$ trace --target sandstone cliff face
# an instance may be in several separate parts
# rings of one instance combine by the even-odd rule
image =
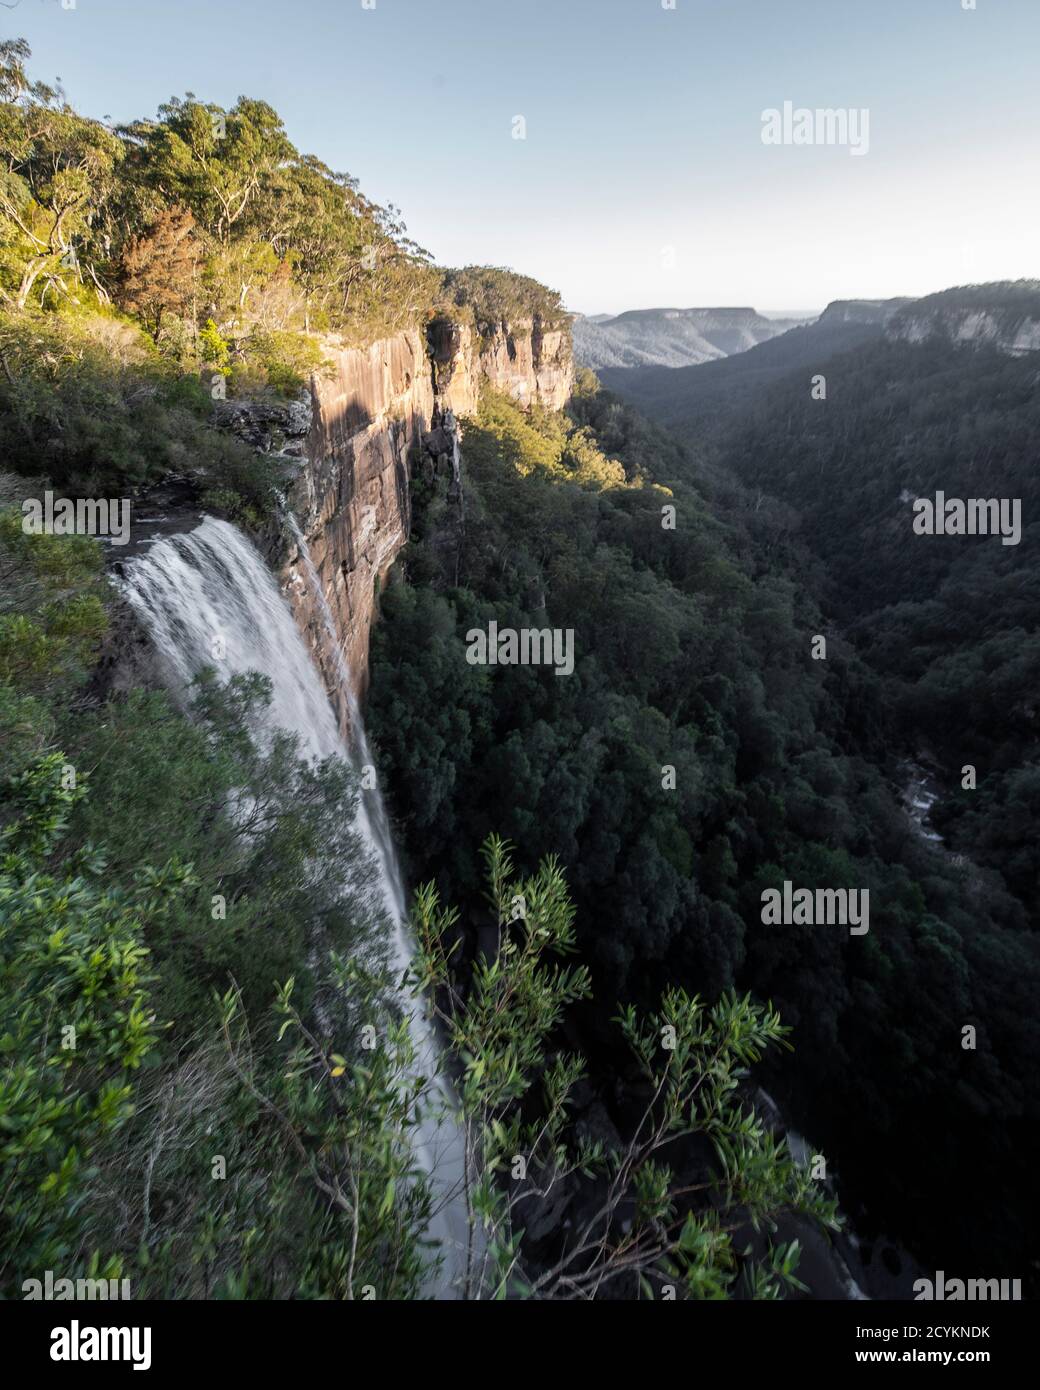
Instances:
[[[366,685],[369,636],[379,591],[410,530],[409,478],[426,457],[448,454],[454,445],[453,417],[475,411],[482,376],[517,399],[560,409],[569,395],[574,377],[567,331],[540,331],[528,323],[504,328],[489,339],[479,340],[468,327],[442,320],[431,325],[428,337],[412,330],[362,349],[328,349],[335,370],[329,379],[316,377],[312,385],[312,414],[306,441],[306,462],[290,490],[288,502],[297,517],[331,615],[339,648],[351,677],[353,697],[361,699]],[[284,589],[331,690],[339,687],[337,655],[329,649],[327,626],[298,545],[293,544],[281,574]],[[342,724],[350,723],[349,700],[339,709]]]
[[[1040,350],[1040,317],[1036,314],[1014,314],[966,308],[943,311],[917,312],[912,308],[893,319],[887,330],[889,336],[918,344],[936,336],[943,337],[954,343],[975,346],[990,345],[1012,357]]]
[[[887,337],[915,343],[939,338],[954,345],[978,349],[987,347],[1012,356],[1020,356],[1040,350],[1040,280],[1017,280],[954,287],[911,302],[886,324]]]
[[[431,325],[429,338],[436,388],[456,414],[470,414],[476,407],[481,380],[487,380],[494,388],[526,404],[535,400],[551,409],[563,408],[573,387],[573,365],[569,330],[544,329],[528,320],[514,325],[502,325],[492,334],[481,339],[469,327],[441,319]]]
[[[489,339],[483,339],[478,359],[480,373],[495,387],[523,402],[535,400],[551,409],[563,408],[571,392],[573,381],[570,334],[568,330],[546,329],[528,323],[497,332]]]

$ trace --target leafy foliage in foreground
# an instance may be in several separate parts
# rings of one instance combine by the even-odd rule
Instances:
[[[162,871],[142,870],[132,891],[116,885],[103,853],[89,847],[53,864],[68,832],[69,810],[87,788],[64,789],[64,755],[52,753],[8,786],[0,858],[0,1176],[5,1194],[0,1243],[0,1286],[7,1295],[48,1269],[130,1279],[133,1297],[356,1297],[366,1285],[389,1297],[416,1295],[427,1260],[420,1238],[430,1211],[426,1185],[406,1139],[417,1104],[407,1029],[380,1006],[384,982],[338,966],[343,987],[368,1019],[385,1019],[385,1043],[364,1066],[350,1042],[347,1059],[316,1039],[292,1001],[292,981],[278,991],[271,1012],[282,1026],[250,1030],[237,984],[198,1014],[212,1022],[168,1029],[153,1012],[154,988],[164,970],[145,945],[167,909],[197,883],[195,872],[172,858]]]
[[[575,954],[574,910],[559,863],[549,857],[529,879],[515,879],[510,847],[494,834],[482,846],[491,912],[498,925],[498,950],[476,962],[465,985],[452,969],[458,911],[442,907],[434,884],[418,889],[413,917],[418,945],[416,976],[445,1026],[450,1051],[463,1064],[458,1085],[466,1171],[464,1194],[470,1236],[464,1263],[465,1296],[559,1299],[656,1296],[666,1287],[692,1298],[728,1298],[738,1284],[758,1298],[778,1298],[797,1281],[798,1241],[768,1243],[762,1260],[749,1259],[734,1235],[774,1226],[780,1214],[800,1213],[837,1229],[835,1203],[742,1101],[738,1088],[751,1064],[787,1036],[776,1012],[729,994],[709,1008],[680,989],[667,990],[657,1011],[644,1018],[630,1005],[616,1021],[641,1074],[641,1114],[629,1138],[614,1148],[575,1132],[568,1113],[586,1070],[582,1057],[552,1049],[568,1007],[590,996],[589,970],[557,960]],[[590,1194],[581,1214],[565,1224],[557,1206],[558,1247],[551,1257],[533,1263],[524,1244],[525,1217],[544,1203],[555,1203],[577,1178]],[[716,1155],[697,1184],[681,1183],[671,1164],[684,1142],[699,1134],[710,1140]]]
[[[105,1138],[131,1114],[131,1076],[154,1045],[154,1023],[146,1004],[144,923],[161,915],[164,902],[186,876],[175,864],[160,874],[146,873],[132,894],[103,887],[103,858],[85,852],[55,874],[47,863],[84,788],[65,787],[62,754],[51,754],[13,780],[0,839],[0,1086],[0,1180],[4,1192],[0,1270],[58,1268],[73,1252],[79,1221],[77,1211],[92,1173],[90,1166]]]

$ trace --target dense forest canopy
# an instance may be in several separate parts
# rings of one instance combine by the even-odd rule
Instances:
[[[799,536],[824,562],[826,601],[867,663],[881,677],[893,742],[932,759],[947,791],[935,813],[953,848],[998,871],[1035,920],[1039,908],[1036,843],[1039,736],[1036,694],[1040,671],[1040,491],[1033,462],[1040,424],[1034,356],[1010,357],[991,346],[958,347],[938,337],[918,345],[884,341],[831,360],[826,366],[827,402],[812,401],[802,379],[788,380],[766,396],[724,445],[722,461],[793,506],[800,518]],[[949,498],[1018,499],[1022,530],[1016,545],[1004,545],[999,536],[913,534],[913,500],[942,492]],[[977,788],[960,786],[967,765],[976,769]]]
[[[444,294],[450,304],[471,314],[478,331],[485,336],[502,325],[528,321],[543,329],[559,328],[569,323],[570,317],[563,308],[559,294],[533,279],[502,268],[469,266],[461,269],[448,271],[444,278]]]
[[[114,130],[74,112],[60,93],[26,77],[27,47],[21,41],[6,41],[0,55],[4,168],[2,198],[5,290],[23,308],[42,279],[48,298],[82,298],[87,288],[116,309],[147,304],[150,334],[171,356],[197,350],[196,333],[211,319],[220,337],[262,365],[269,335],[295,335],[309,328],[337,331],[365,341],[420,317],[439,280],[425,251],[407,238],[398,210],[373,204],[360,193],[355,179],[295,150],[276,112],[264,102],[242,97],[228,110],[188,95],[163,104],[156,116]]]
[[[488,394],[465,428],[466,526],[458,555],[443,481],[417,488],[413,539],[386,594],[374,638],[371,715],[410,867],[464,903],[479,901],[479,870],[470,848],[493,827],[535,851],[557,850],[575,887],[580,948],[605,996],[644,1001],[667,979],[713,992],[733,984],[773,999],[793,1026],[798,1060],[776,1078],[801,1124],[835,1156],[843,1192],[868,1231],[887,1221],[925,1256],[1023,1268],[1029,1240],[1002,1193],[1027,1193],[1038,1098],[1025,1079],[1035,1072],[1040,1041],[1032,1007],[1040,962],[1019,877],[939,855],[912,833],[894,782],[901,745],[888,685],[825,614],[823,571],[804,543],[797,508],[768,494],[785,446],[804,464],[807,420],[765,415],[758,434],[735,444],[758,486],[745,490],[731,470],[653,428],[586,375],[564,417],[545,416]],[[762,926],[761,891],[784,881],[870,889],[871,932],[853,941],[832,929]],[[571,627],[578,655],[573,676],[558,680],[550,668],[469,666],[462,635],[495,619],[513,627]],[[835,473],[827,500],[849,528],[825,527],[829,545],[888,584],[862,525],[873,509]],[[856,459],[875,423],[834,416],[833,427],[849,457],[848,476],[894,500],[902,483],[879,481]],[[604,1018],[585,1017],[601,1061],[609,1054]],[[827,660],[811,660],[813,634],[828,634]],[[961,1050],[964,1025],[978,1028],[978,1050]],[[949,420],[948,400],[923,407],[936,422]],[[963,1210],[964,1173],[973,1175],[972,1209]],[[807,494],[818,498],[818,469],[805,470]],[[571,461],[578,441],[589,464],[577,473]],[[668,505],[677,508],[674,531],[662,523]],[[847,543],[851,533],[867,537],[862,553]],[[1023,369],[1000,359],[1010,383]],[[1025,804],[1016,825],[1032,824]]]

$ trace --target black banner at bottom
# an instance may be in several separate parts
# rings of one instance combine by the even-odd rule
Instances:
[[[380,1346],[392,1352],[404,1328],[415,1352],[426,1332],[430,1358],[444,1354],[446,1339],[489,1331],[513,1339],[499,1346],[495,1361],[507,1350],[510,1370],[558,1370],[559,1352],[570,1344],[586,1363],[596,1347],[611,1355],[635,1331],[645,1354],[670,1350],[740,1370],[841,1371],[911,1365],[992,1367],[1005,1372],[1027,1364],[1035,1333],[1031,1303],[941,1303],[692,1303],[578,1306],[558,1303],[541,1312],[505,1303],[496,1311],[472,1315],[443,1303],[165,1303],[32,1301],[0,1303],[0,1328],[6,1365],[17,1364],[22,1375],[63,1367],[71,1378],[89,1372],[165,1375],[245,1373],[298,1375],[312,1358],[341,1361],[348,1337],[365,1337],[369,1356],[378,1357]],[[545,1341],[528,1338],[532,1330],[553,1335],[551,1356]]]

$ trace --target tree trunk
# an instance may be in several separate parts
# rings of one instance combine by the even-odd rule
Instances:
[[[29,262],[24,273],[16,302],[18,310],[24,310],[27,300],[38,277],[46,264],[48,257],[37,257]]]

